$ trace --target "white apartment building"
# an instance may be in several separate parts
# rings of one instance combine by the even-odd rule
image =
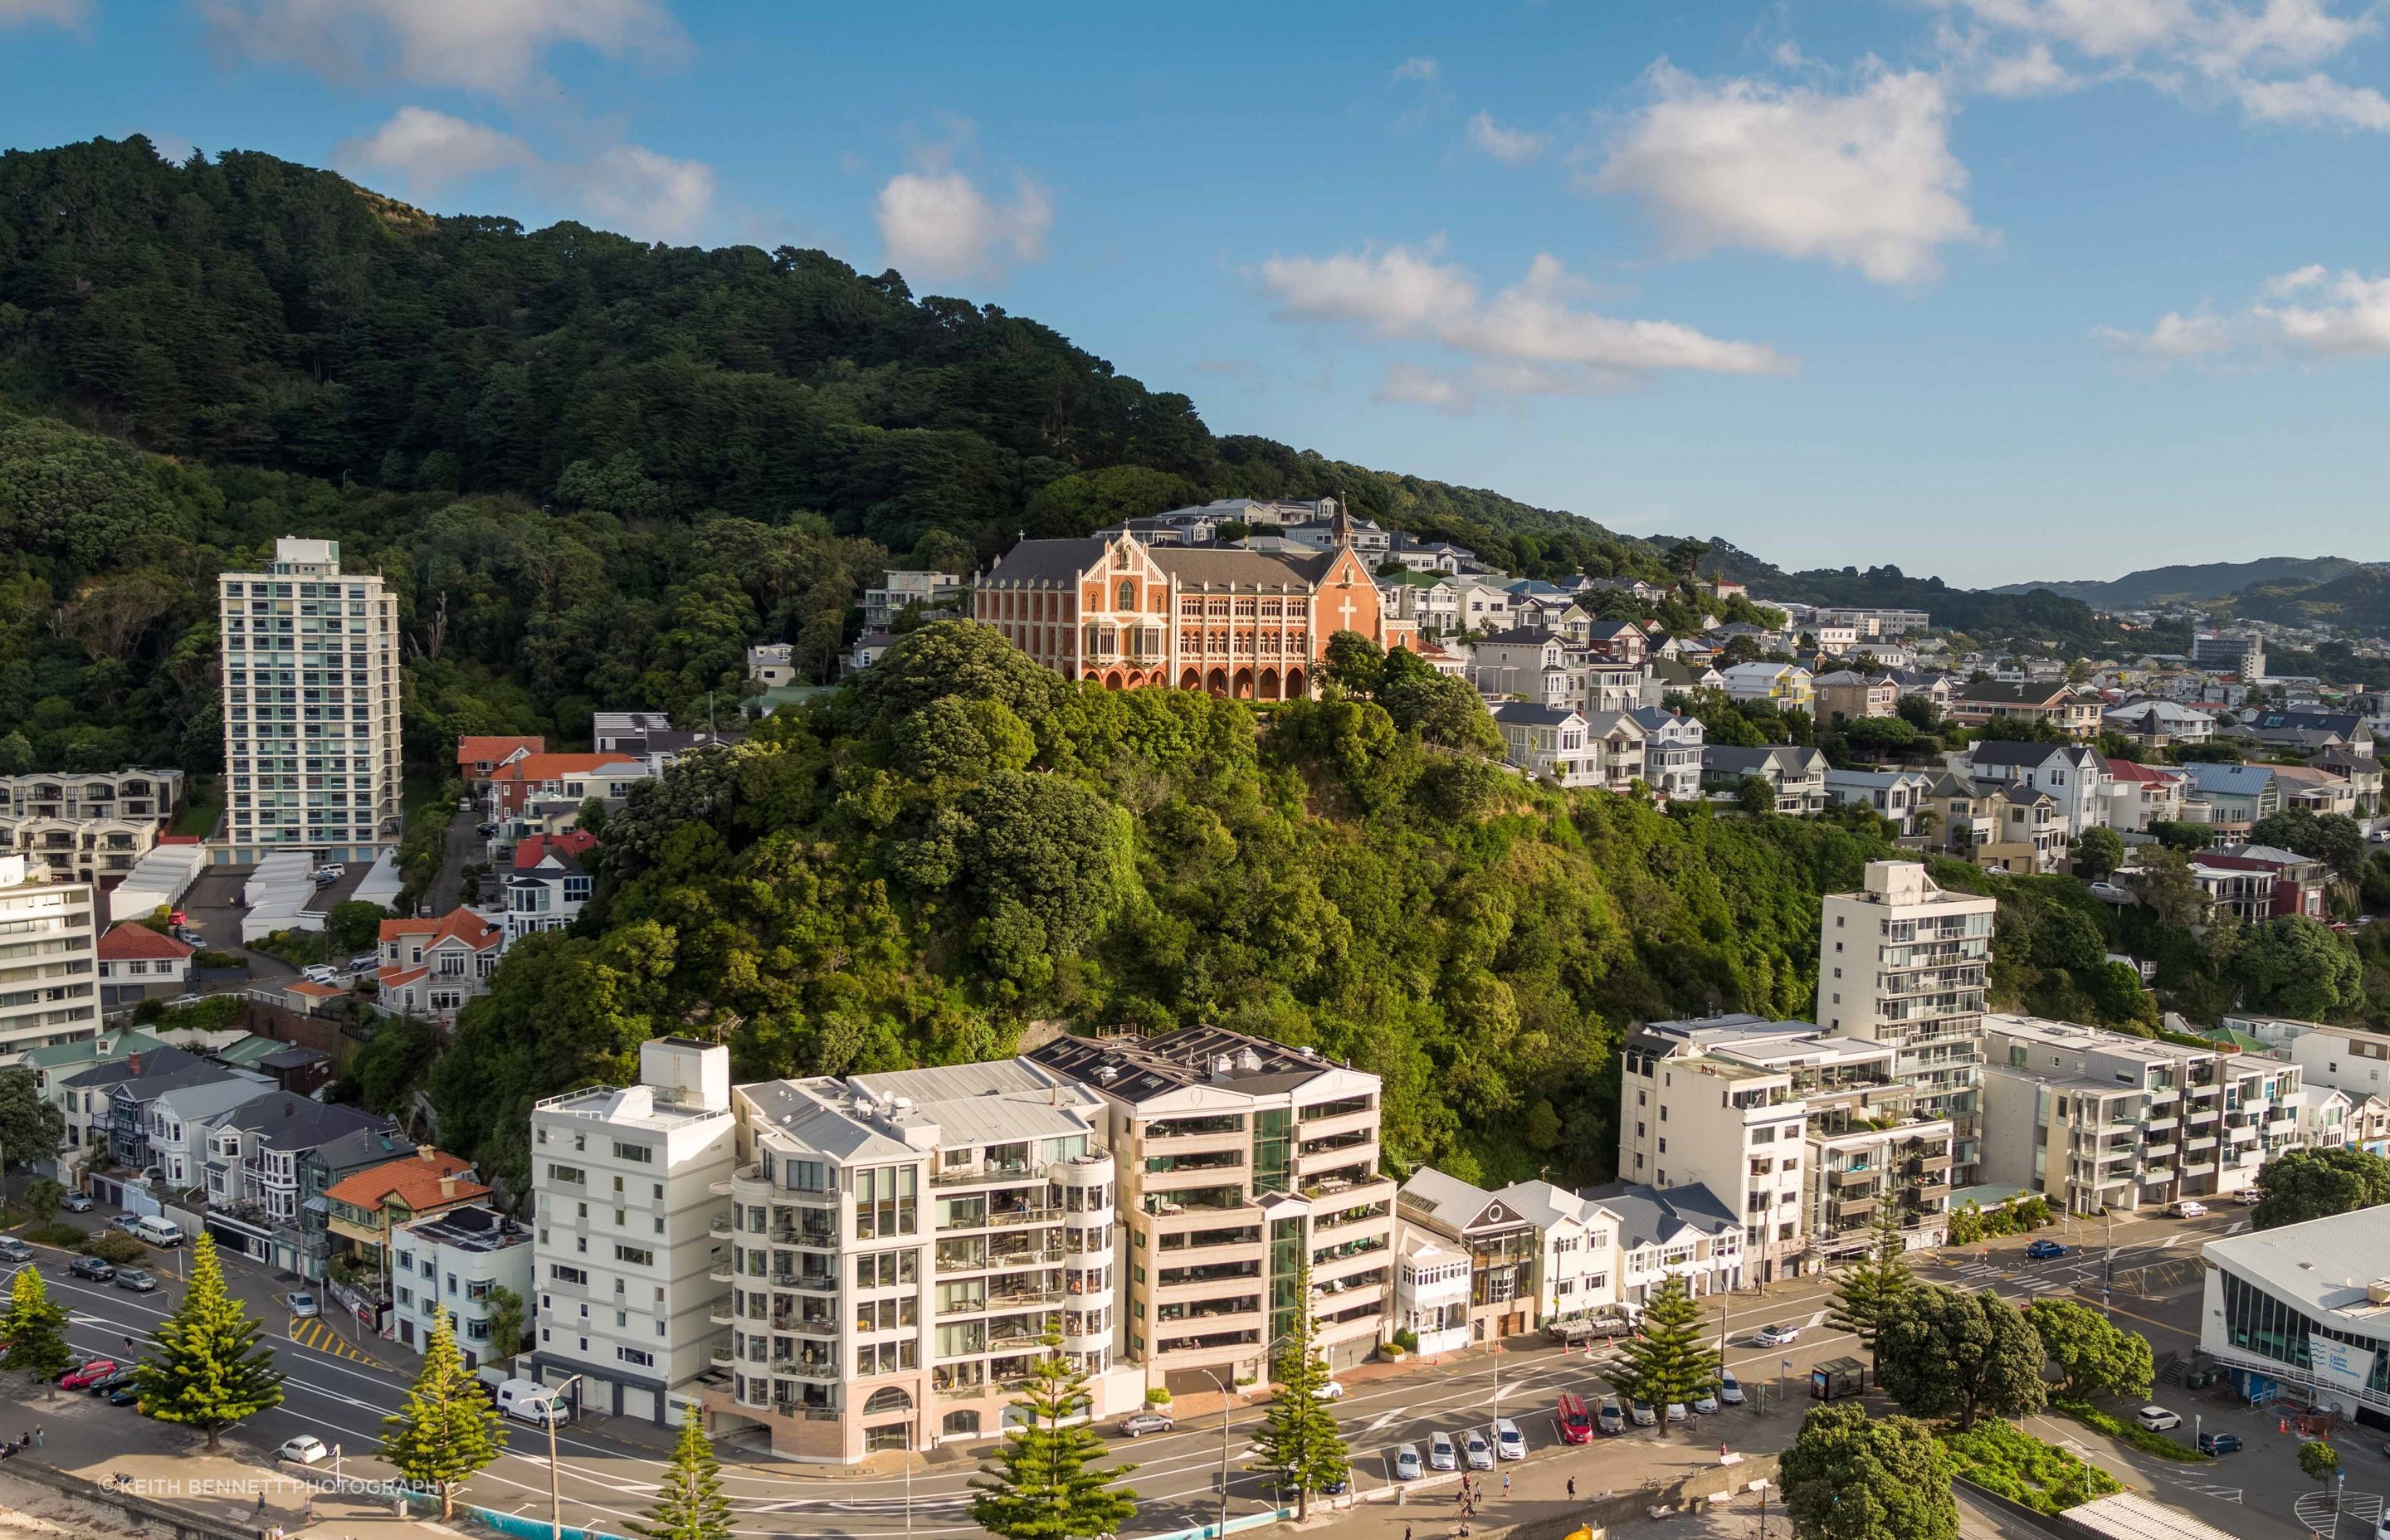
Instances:
[[[1151,1038],[1059,1039],[1038,1047],[1029,1058],[1096,1092],[1107,1103],[1106,1140],[1118,1164],[1127,1359],[1174,1392],[1211,1390],[1210,1378],[1264,1380],[1300,1308],[1299,1280],[1307,1264],[1316,1341],[1332,1368],[1363,1362],[1387,1336],[1393,1278],[1395,1182],[1379,1173],[1380,1080],[1304,1050],[1218,1028],[1192,1027]]]
[[[1818,1020],[1829,1035],[1859,1038],[1894,1047],[1893,1077],[1918,1094],[1913,1110],[1923,1119],[1947,1119],[1955,1132],[1953,1184],[1973,1186],[1980,1154],[1977,1036],[1985,1004],[1996,903],[1992,897],[1943,892],[1918,862],[1869,862],[1863,890],[1826,896],[1822,905]]]
[[[0,1064],[12,1064],[29,1049],[96,1036],[100,1026],[101,1009],[96,967],[96,897],[90,884],[41,880],[19,854],[0,854]]]
[[[127,769],[110,772],[39,772],[0,776],[0,819],[58,818],[71,821],[124,819],[163,826],[183,801],[186,773],[179,769]]]
[[[2270,1019],[2256,1019],[2272,1025],[2280,1034],[2257,1033],[2280,1042],[2276,1053],[2297,1067],[2302,1087],[2313,1101],[2313,1094],[2323,1088],[2345,1095],[2349,1108],[2339,1143],[2358,1143],[2375,1154],[2384,1153],[2381,1125],[2390,1114],[2390,1033]],[[2244,1031],[2258,1032],[2251,1019],[2227,1019],[2226,1025],[2243,1025]],[[2263,1061],[2244,1056],[2236,1067],[2245,1069]],[[2305,1130],[2307,1144],[2321,1143],[2310,1130]]]
[[[1618,1221],[1614,1288],[1619,1302],[1631,1314],[1638,1312],[1669,1277],[1680,1277],[1694,1295],[1724,1292],[1745,1286],[1744,1230],[1738,1219],[1708,1187],[1694,1183],[1667,1189],[1621,1181],[1586,1189],[1579,1197],[1615,1216]]]
[[[2264,1160],[2299,1144],[2300,1073],[2291,1065],[2037,1018],[1993,1014],[1983,1019],[1984,1179],[2039,1193],[2077,1214],[2156,1208],[2182,1199],[2237,1194],[2252,1185]]]
[[[1146,1381],[1137,1368],[1118,1364],[1116,1171],[1102,1131],[1109,1110],[1096,1094],[1025,1059],[879,1074],[760,1083],[737,1089],[739,1164],[732,1178],[730,1293],[716,1317],[731,1328],[728,1371],[700,1387],[714,1427],[749,1424],[767,1431],[776,1453],[799,1459],[850,1464],[874,1453],[992,1438],[1009,1425],[1009,1405],[1051,1333],[1091,1384],[1093,1416],[1109,1416],[1142,1405]]]
[[[536,1341],[537,1299],[533,1231],[483,1204],[474,1203],[454,1208],[404,1227],[392,1238],[393,1332],[401,1345],[421,1351],[437,1321],[444,1315],[469,1369],[493,1361],[492,1290],[502,1288],[523,1303],[520,1327],[526,1341]]]
[[[1947,1118],[1919,1113],[1918,1094],[1895,1076],[1896,1050],[1886,1045],[1826,1034],[1812,1023],[1733,1015],[1647,1024],[1629,1036],[1622,1073],[1620,1173],[1667,1187],[1698,1182],[1742,1219],[1742,1264],[1753,1282],[1797,1276],[1869,1248],[1879,1216],[1893,1213],[1911,1248],[1938,1244],[1946,1233],[1954,1131]]]
[[[338,542],[283,538],[269,571],[220,575],[226,806],[217,860],[246,865],[277,850],[307,850],[328,861],[370,860],[396,845],[400,833],[400,659],[395,601],[379,576],[341,573]]]
[[[699,1377],[731,1362],[726,1324],[715,1319],[731,1277],[728,1207],[738,1144],[726,1046],[662,1037],[641,1045],[639,1084],[582,1090],[541,1100],[531,1115],[531,1149],[537,1230],[533,1252],[539,1326],[533,1358],[534,1378],[550,1386],[581,1375],[572,1397],[578,1405],[668,1426],[677,1421]]]

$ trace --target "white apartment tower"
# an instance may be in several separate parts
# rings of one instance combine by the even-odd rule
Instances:
[[[43,881],[21,854],[0,855],[0,1064],[15,1064],[26,1050],[96,1037],[100,1024],[95,889],[89,883]],[[47,1157],[51,1152],[18,1152],[18,1158]]]
[[[664,1037],[641,1045],[639,1084],[577,1091],[540,1101],[531,1116],[532,1188],[535,1205],[534,1286],[539,1293],[535,1377],[549,1386],[583,1377],[567,1399],[613,1414],[675,1426],[698,1378],[729,1360],[726,1325],[715,1320],[729,1276],[728,1209],[737,1143],[726,1046]]]
[[[1974,1185],[1980,1156],[1979,1033],[1985,1005],[1996,904],[1994,898],[1945,892],[1915,862],[1878,861],[1867,864],[1864,890],[1826,896],[1822,907],[1818,1020],[1830,1035],[1857,1037],[1895,1047],[1893,1076],[1917,1094],[1912,1110],[1920,1117],[1949,1120],[1955,1131],[1952,1180],[1960,1187]]]
[[[1023,1059],[876,1074],[758,1083],[737,1089],[739,1164],[731,1181],[729,1291],[715,1318],[730,1328],[729,1362],[700,1386],[713,1428],[758,1426],[784,1457],[851,1464],[875,1453],[993,1438],[1007,1427],[1008,1406],[1049,1338],[1089,1380],[1093,1416],[1111,1416],[1143,1405],[1143,1376],[1117,1364],[1115,1172],[1102,1132],[1104,1103],[1086,1088]]]
[[[369,860],[396,845],[400,832],[400,661],[395,603],[379,576],[341,573],[338,542],[283,538],[267,572],[230,572],[220,575],[226,812],[218,860],[246,865],[277,851],[306,851],[330,861]]]

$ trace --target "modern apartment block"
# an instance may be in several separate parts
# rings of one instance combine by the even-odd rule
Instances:
[[[338,542],[285,538],[278,541],[270,571],[222,573],[220,584],[226,806],[218,860],[247,865],[278,850],[306,850],[330,861],[370,860],[396,845],[400,833],[400,673],[396,605],[379,576],[341,573]]]
[[[96,956],[98,930],[96,892],[90,884],[43,880],[20,854],[0,854],[0,1064],[12,1064],[27,1050],[96,1036],[101,1012]]]
[[[1985,1005],[1996,904],[1992,897],[1945,892],[1918,862],[1869,862],[1863,890],[1826,896],[1822,905],[1818,1019],[1829,1035],[1860,1038],[1894,1048],[1893,1076],[1918,1095],[1913,1110],[1921,1118],[1948,1120],[1955,1132],[1953,1180],[1958,1187],[1972,1186],[1981,1156],[1977,1035]]]
[[[2157,1208],[2181,1199],[2236,1194],[2252,1185],[2264,1160],[2299,1143],[2300,1071],[2294,1065],[2216,1048],[2201,1048],[2064,1022],[1998,1014],[1984,1019],[1985,1179],[2044,1194],[2052,1204],[2079,1213]]]
[[[1127,1359],[1173,1390],[1210,1390],[1212,1379],[1267,1380],[1275,1345],[1293,1330],[1303,1303],[1298,1283],[1307,1264],[1316,1338],[1331,1367],[1360,1363],[1386,1338],[1394,1257],[1395,1182],[1379,1173],[1380,1080],[1305,1050],[1214,1027],[1194,1027],[1151,1038],[1057,1039],[1034,1051],[1030,1059],[1091,1089],[1106,1102],[1106,1136],[1119,1171]]]
[[[758,1083],[736,1091],[739,1163],[730,1180],[728,1290],[713,1317],[731,1329],[727,1361],[700,1387],[714,1426],[760,1425],[784,1457],[852,1463],[872,1453],[993,1437],[1005,1426],[1006,1408],[1050,1335],[1091,1381],[1095,1416],[1141,1405],[1146,1383],[1135,1367],[1116,1367],[1116,1174],[1104,1132],[1108,1108],[1094,1093],[1030,1060],[1015,1059],[880,1074]]]
[[[663,1037],[642,1044],[638,1084],[576,1091],[538,1102],[532,1114],[531,1145],[536,1231],[533,1254],[539,1328],[533,1358],[535,1378],[548,1386],[583,1377],[568,1398],[580,1405],[666,1426],[693,1397],[692,1381],[730,1356],[718,1303],[730,1275],[729,1203],[737,1140],[726,1046]]]
[[[1866,1249],[1880,1214],[1893,1213],[1913,1247],[1938,1243],[1946,1230],[1954,1134],[1948,1119],[1919,1113],[1920,1096],[1895,1073],[1896,1050],[1886,1045],[1827,1035],[1812,1023],[1741,1015],[1650,1023],[1631,1035],[1623,1059],[1620,1171],[1625,1177],[1666,1187],[1699,1183],[1742,1218],[1744,1275],[1755,1283],[1794,1277]]]

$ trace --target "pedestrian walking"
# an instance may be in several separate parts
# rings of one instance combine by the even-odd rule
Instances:
[[[1719,1446],[1719,1455],[1722,1460],[1728,1454],[1728,1447],[1727,1443],[1722,1441]]]
[[[33,1444],[35,1447],[43,1447],[45,1439],[45,1428],[41,1425],[36,1425],[33,1431]]]
[[[128,1334],[123,1339],[126,1351],[130,1354],[135,1352],[135,1342],[133,1337]]]
[[[1504,1472],[1502,1479],[1503,1495],[1506,1499],[1510,1497],[1511,1490],[1511,1478],[1509,1472]]]
[[[1404,1534],[1403,1540],[1413,1540],[1413,1526],[1407,1522]]]
[[[260,1489],[257,1498],[256,1510],[261,1515],[265,1511],[266,1502],[263,1491]]]
[[[1570,1477],[1567,1482],[1567,1497],[1573,1501],[1576,1495],[1576,1484],[1574,1477]]]

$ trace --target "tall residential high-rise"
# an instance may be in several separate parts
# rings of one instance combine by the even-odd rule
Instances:
[[[278,539],[270,571],[220,575],[226,812],[217,860],[244,865],[278,851],[302,851],[329,861],[369,860],[396,845],[400,833],[400,663],[395,604],[379,576],[341,573],[337,541]]]
[[[97,932],[95,889],[88,883],[42,880],[48,873],[31,870],[24,855],[0,855],[0,932],[9,939],[0,950],[0,1063],[15,1063],[26,1050],[96,1037],[100,1022],[96,943]],[[48,1151],[13,1151],[9,1159],[47,1158]]]
[[[1869,862],[1862,891],[1826,896],[1822,906],[1818,1020],[1830,1035],[1857,1037],[1894,1046],[1893,1076],[1917,1093],[1912,1110],[1921,1118],[1949,1120],[1955,1132],[1953,1183],[1960,1187],[1973,1185],[1981,1153],[1980,1039],[1996,906],[1992,897],[1944,892],[1918,862]]]

